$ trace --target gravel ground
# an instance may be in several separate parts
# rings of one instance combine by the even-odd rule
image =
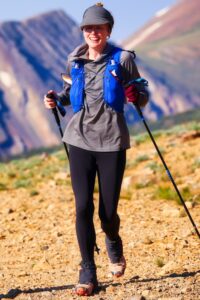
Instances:
[[[119,211],[121,218],[121,233],[124,243],[124,251],[127,262],[127,268],[124,277],[114,281],[108,271],[108,262],[104,242],[104,235],[101,231],[97,215],[95,220],[97,235],[97,243],[101,249],[100,254],[96,256],[97,271],[100,285],[99,291],[89,299],[107,300],[116,299],[133,299],[134,295],[142,295],[147,299],[176,299],[195,300],[200,299],[200,261],[199,240],[192,232],[188,217],[179,217],[174,214],[180,209],[174,202],[169,204],[164,201],[153,201],[144,196],[143,190],[134,195],[135,199],[129,200],[122,199],[119,206]],[[1,242],[0,249],[1,253],[0,276],[0,298],[16,298],[21,300],[36,299],[79,299],[71,294],[71,290],[78,278],[78,271],[80,259],[74,229],[74,212],[73,197],[60,189],[55,197],[55,187],[49,187],[47,199],[45,188],[41,189],[40,197],[34,199],[30,205],[26,205],[26,191],[16,192],[9,196],[2,193],[3,209],[1,213],[1,231],[0,236]],[[191,211],[195,220],[199,222],[199,211],[200,205],[196,205]],[[15,202],[15,206],[8,206],[11,200]],[[173,216],[169,217],[167,213],[169,209]],[[64,201],[65,194],[68,201]]]
[[[122,190],[122,196],[119,205],[119,212],[121,219],[121,226],[120,230],[124,245],[124,253],[127,260],[127,268],[123,278],[113,280],[108,271],[108,260],[104,240],[104,235],[100,227],[97,209],[95,211],[95,224],[97,236],[97,243],[101,250],[100,255],[96,255],[96,260],[99,283],[99,290],[89,299],[100,300],[176,300],[200,300],[200,241],[193,231],[189,218],[183,213],[183,208],[174,201],[169,201],[153,198],[153,186],[143,188],[134,189],[128,198]],[[66,186],[57,186],[54,180],[42,184],[38,187],[39,194],[31,197],[27,189],[20,189],[5,191],[1,191],[0,196],[0,286],[0,299],[35,300],[42,299],[46,300],[81,299],[71,293],[72,287],[77,283],[80,258],[75,233],[75,221],[74,200],[70,185]],[[200,175],[199,168],[190,172],[190,176],[187,176],[190,161],[184,158],[177,160],[183,150],[187,153],[190,148],[190,158],[193,159],[199,155],[199,147],[198,140],[192,141],[192,148],[189,143],[175,148],[180,152],[175,152],[174,143],[168,139],[167,144],[164,145],[167,150],[166,156],[174,172],[181,174],[184,181],[188,180],[188,184],[195,190],[198,197],[200,191],[199,186]],[[196,200],[195,205],[190,204],[190,211],[199,229],[200,227],[200,202]],[[129,151],[129,158],[142,152],[151,155],[149,143]],[[133,171],[127,166],[123,187],[123,191],[127,189],[127,184]],[[145,169],[142,164],[134,170],[140,179]],[[172,148],[174,154],[170,160],[168,156]],[[97,208],[98,195],[95,193],[95,203]],[[152,173],[145,173],[145,178],[151,177]],[[176,161],[176,170],[173,169]]]

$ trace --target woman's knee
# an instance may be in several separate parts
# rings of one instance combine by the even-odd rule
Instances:
[[[83,202],[80,204],[76,204],[76,218],[92,218],[93,216],[94,211],[94,207],[93,203],[87,204],[87,202],[84,206]]]
[[[101,227],[103,231],[104,231],[106,235],[111,236],[117,236],[119,231],[120,221],[120,219],[118,215],[116,214],[114,215],[110,218],[100,217],[101,221]]]

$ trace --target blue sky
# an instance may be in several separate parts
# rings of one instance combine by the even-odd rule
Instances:
[[[117,42],[125,39],[140,28],[154,16],[156,12],[164,8],[176,4],[179,0],[111,0],[104,0],[102,2],[107,9],[111,11],[115,19],[115,26],[112,35],[112,39]],[[79,0],[0,0],[1,4],[0,13],[0,22],[14,20],[22,20],[36,15],[45,12],[55,9],[62,9],[79,24],[81,21],[84,10],[99,1],[83,0],[85,1]]]

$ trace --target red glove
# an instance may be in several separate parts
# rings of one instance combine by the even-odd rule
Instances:
[[[135,102],[136,104],[139,96],[139,93],[135,85],[133,84],[132,84],[126,88],[125,89],[125,95],[127,99],[127,101],[135,104]]]

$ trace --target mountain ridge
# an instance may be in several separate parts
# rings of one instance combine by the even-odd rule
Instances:
[[[27,152],[39,148],[54,146],[60,143],[60,137],[52,114],[46,110],[42,102],[43,96],[49,89],[62,90],[62,82],[59,74],[65,71],[67,55],[79,44],[83,42],[82,33],[74,20],[61,10],[53,10],[21,21],[7,21],[0,24],[0,136],[0,159]],[[149,81],[150,100],[148,105],[143,109],[145,117],[152,120],[158,120],[163,117],[179,113],[199,107],[200,88],[198,80],[200,65],[200,45],[196,42],[200,37],[200,18],[197,13],[200,3],[190,0],[190,11],[186,0],[182,0],[168,10],[159,13],[155,18],[151,20],[135,35],[133,40],[138,38],[138,34],[144,37],[144,32],[159,21],[162,22],[163,18],[167,27],[171,20],[181,20],[179,26],[184,34],[179,33],[171,35],[170,31],[164,30],[168,37],[164,39],[158,27],[150,36],[135,47],[137,57],[136,61],[141,75]],[[130,126],[139,120],[137,113],[130,104],[124,107],[127,121]],[[184,23],[182,17],[190,13],[194,11],[195,18]],[[132,36],[122,43],[122,47],[131,49]],[[170,26],[170,30],[174,30],[174,26]],[[66,120],[61,122],[65,126]]]
[[[145,42],[146,44],[153,41],[159,40],[170,37],[174,35],[176,36],[188,31],[194,27],[195,25],[200,23],[198,9],[199,5],[197,1],[193,0],[190,1],[186,0],[181,0],[173,5],[165,8],[159,12],[148,22],[135,33],[123,41],[123,44],[133,43],[136,41],[140,35],[142,36],[140,44],[141,46]],[[163,25],[165,26],[163,31]],[[131,47],[130,45],[127,47]]]
[[[189,1],[182,0],[163,13],[149,21],[146,25],[133,36],[125,40],[121,45],[126,49],[135,50],[139,57],[138,64],[143,76],[149,79],[149,87],[151,94],[151,104],[158,107],[157,113],[151,109],[151,105],[147,109],[146,116],[155,119],[172,114],[180,113],[189,110],[194,109],[200,106],[199,95],[200,97],[200,88],[198,78],[200,63],[200,46],[196,41],[200,39],[200,17],[198,13],[200,6],[200,2],[193,0]],[[159,26],[154,30],[145,36],[145,32],[158,22],[162,23],[162,26]],[[145,38],[138,40],[139,37]],[[191,15],[195,17],[190,19]]]
[[[0,110],[1,118],[0,143],[0,159],[38,148],[56,145],[60,142],[60,138],[58,134],[52,114],[46,110],[42,102],[44,94],[50,89],[58,90],[62,89],[62,82],[59,74],[65,71],[67,56],[76,46],[82,42],[82,34],[79,28],[74,21],[61,11],[52,11],[33,18],[29,18],[21,22],[16,21],[1,23],[0,28],[0,81],[1,87],[0,102],[2,106],[8,108]]]

